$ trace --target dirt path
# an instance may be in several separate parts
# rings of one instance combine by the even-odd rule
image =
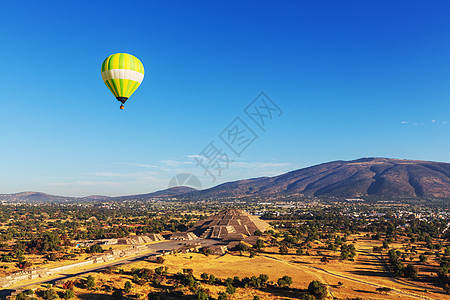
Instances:
[[[340,274],[326,270],[322,268],[317,267],[309,266],[294,264],[290,262],[277,258],[267,255],[263,255],[263,257],[287,264],[303,270],[311,274],[314,274],[318,278],[322,278],[316,274],[310,272],[306,269],[322,272],[335,277],[355,282],[373,287],[380,288],[387,287],[382,285],[365,281]],[[424,296],[396,289],[397,288],[392,288],[392,292],[405,296],[416,299],[421,299],[434,300],[434,298]],[[321,281],[327,283],[328,287],[330,285],[326,281],[322,279]],[[331,290],[330,291],[331,294]]]
[[[405,280],[398,279],[392,276],[388,277],[388,279],[392,282],[401,285],[405,287],[414,288],[426,289],[430,291],[436,292],[440,291],[436,288],[426,287],[416,284],[404,281]],[[392,274],[392,271],[389,265],[384,258],[382,254],[378,255],[375,254],[370,251],[364,251],[360,250],[360,252],[361,252],[368,256],[372,256],[375,257],[383,268],[383,271],[387,273],[388,274]]]

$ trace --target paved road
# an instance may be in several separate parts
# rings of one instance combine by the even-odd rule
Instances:
[[[30,285],[47,283],[54,284],[58,280],[71,278],[100,270],[110,266],[117,266],[124,265],[138,261],[140,261],[155,255],[181,248],[187,244],[197,243],[201,243],[202,246],[208,247],[213,245],[224,244],[218,240],[204,239],[195,239],[197,240],[183,241],[166,241],[154,244],[146,245],[151,252],[150,252],[130,257],[101,264],[101,266],[96,266],[94,265],[75,273],[62,273],[54,276],[50,276],[51,279],[47,278],[44,278],[38,281],[34,281],[30,283],[25,282],[19,286],[14,286],[14,288],[9,288],[0,290],[0,299],[2,299],[9,295],[14,291],[18,289],[23,289]]]

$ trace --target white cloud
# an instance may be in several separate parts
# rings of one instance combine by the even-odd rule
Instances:
[[[263,169],[274,168],[285,167],[291,165],[288,163],[284,163],[264,162],[249,162],[251,163],[245,162],[232,162],[233,166],[236,166],[244,168],[259,169]]]
[[[435,119],[433,119],[429,122],[431,123],[420,122],[416,122],[402,121],[401,124],[410,124],[416,126],[426,126],[428,124],[433,124],[435,126],[443,125],[447,125],[448,123],[448,121],[438,121]]]
[[[191,165],[194,163],[191,161],[183,161],[167,160],[161,160],[160,163],[165,164],[163,165],[178,167],[176,166],[187,165]]]
[[[159,168],[159,167],[155,165],[143,164],[136,164],[136,166],[146,168]]]
[[[161,160],[154,164],[132,162],[119,163],[115,163],[116,166],[108,170],[92,172],[74,178],[58,179],[54,178],[47,186],[54,188],[65,188],[73,192],[82,189],[84,194],[88,191],[93,191],[100,194],[143,193],[155,191],[161,189],[167,188],[170,181],[173,177],[180,173],[190,173],[196,175],[202,183],[204,188],[208,188],[223,182],[263,176],[273,176],[286,172],[291,165],[290,163],[282,162],[251,162],[243,161],[231,162],[228,167],[222,170],[220,176],[216,174],[217,180],[213,182],[207,173],[206,176],[203,168],[197,167],[193,158],[205,158],[199,155],[189,155],[188,159],[172,160],[174,159]],[[97,192],[103,190],[108,192]]]
[[[146,164],[135,163],[125,162],[120,162],[116,163],[113,164],[117,165],[122,165],[138,167],[147,168],[158,168],[160,167],[156,165]]]
[[[115,182],[95,181],[77,181],[75,182],[59,182],[47,183],[47,186],[53,187],[57,187],[76,186],[115,186],[122,185],[122,183],[120,182]]]
[[[204,159],[206,157],[199,155],[189,155],[186,157],[194,159],[196,158],[200,159]]]
[[[155,171],[146,171],[144,172],[122,172],[124,173],[116,172],[96,172],[91,174],[92,176],[101,177],[107,177],[126,178],[137,178],[148,177],[157,176],[159,173]]]

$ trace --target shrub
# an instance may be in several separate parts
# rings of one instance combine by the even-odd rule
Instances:
[[[71,280],[67,280],[69,281],[64,282],[63,287],[63,289],[71,289],[71,291],[74,287],[74,282]]]
[[[17,263],[17,267],[19,267],[21,269],[25,269],[31,267],[32,263],[30,262],[24,261],[20,261]]]
[[[383,287],[379,288],[376,288],[376,291],[382,293],[386,293],[386,294],[391,291],[392,291],[392,289],[387,287]]]

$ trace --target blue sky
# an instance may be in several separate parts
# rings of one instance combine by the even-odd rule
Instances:
[[[450,162],[450,2],[446,1],[175,1],[2,1],[0,13],[2,42],[0,79],[3,100],[0,121],[2,131],[0,193],[11,193],[30,190],[72,196],[96,194],[113,195],[144,193],[166,188],[171,178],[179,173],[193,173],[206,188],[229,180],[272,175],[332,160],[348,160],[369,156],[430,160]],[[106,57],[119,51],[133,54],[143,62],[146,72],[143,83],[126,104],[124,112],[103,83],[100,74],[101,64]],[[238,157],[218,136],[237,116],[258,136]],[[282,116],[274,115],[263,131],[245,114],[244,110],[263,90],[282,111]],[[194,160],[211,142],[232,161],[214,180]]]

